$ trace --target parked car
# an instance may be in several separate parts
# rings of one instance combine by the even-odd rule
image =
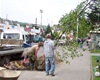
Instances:
[[[45,38],[36,36],[36,37],[33,38],[33,42],[44,42],[45,40]]]

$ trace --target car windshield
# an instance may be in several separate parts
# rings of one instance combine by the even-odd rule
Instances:
[[[3,37],[3,38],[8,39],[19,39],[20,37],[20,35],[18,33],[10,34],[5,33]]]

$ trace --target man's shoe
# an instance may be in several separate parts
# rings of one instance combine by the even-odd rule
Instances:
[[[50,73],[46,73],[46,76],[50,75],[48,74]]]
[[[51,76],[55,76],[55,74],[50,74]]]

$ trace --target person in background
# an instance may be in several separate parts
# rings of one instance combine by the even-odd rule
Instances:
[[[84,43],[83,38],[80,38],[80,43],[79,41],[80,47],[81,48],[83,48],[83,41]]]
[[[43,44],[42,42],[38,42],[38,44],[37,45],[33,45],[32,47],[28,49],[27,55],[29,59],[31,71],[32,70],[34,69],[34,64],[37,58],[37,53],[41,46],[42,48]]]
[[[97,41],[97,43],[96,48],[99,49],[100,49],[100,41]]]
[[[48,76],[50,74],[51,76],[55,76],[54,72],[55,70],[55,66],[54,53],[54,43],[51,39],[51,35],[49,34],[46,35],[46,40],[44,42],[44,46],[45,60],[45,64],[46,76]],[[49,72],[50,70],[50,73]]]

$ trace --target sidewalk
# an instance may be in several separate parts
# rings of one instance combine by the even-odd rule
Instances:
[[[100,56],[100,54],[98,53],[91,53],[91,56]]]
[[[90,55],[89,51],[88,51],[87,47],[85,47],[87,50],[85,51],[83,51],[83,56],[78,58],[76,57],[75,59],[71,60],[70,59],[70,64],[62,63],[61,63],[57,65],[56,64],[55,76],[54,77],[50,76],[46,76],[45,73],[45,71],[22,71],[22,73],[18,79],[19,80],[90,80]]]

